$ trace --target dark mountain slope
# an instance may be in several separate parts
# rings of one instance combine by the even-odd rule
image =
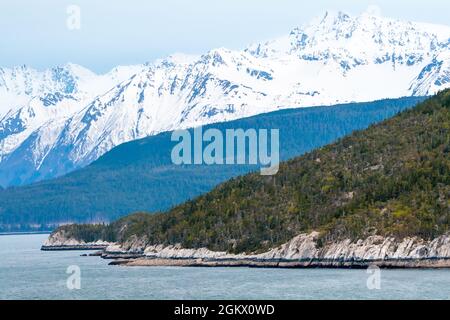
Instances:
[[[339,239],[362,239],[373,234],[402,238],[408,236],[419,236],[425,239],[432,239],[449,231],[450,217],[450,89],[420,104],[415,108],[363,131],[357,132],[334,143],[282,164],[276,176],[268,177],[252,174],[230,180],[206,194],[173,209],[167,213],[153,215],[143,214],[132,215],[107,226],[72,226],[64,227],[68,235],[78,239],[92,240],[100,238],[115,241],[124,241],[134,236],[146,237],[149,244],[181,244],[187,248],[206,247],[213,250],[236,252],[249,252],[268,249],[285,242],[302,232],[321,231],[320,243],[333,242]]]
[[[171,133],[164,133],[156,136],[124,144],[113,149],[88,167],[63,177],[22,187],[13,187],[0,191],[0,230],[11,231],[54,228],[58,223],[73,222],[89,222],[110,221],[131,212],[165,210],[208,191],[218,184],[239,175],[258,170],[257,166],[173,166],[170,158],[171,150],[176,143],[170,141]],[[331,142],[355,130],[365,128],[369,125],[394,115],[400,111],[413,106],[424,98],[406,98],[395,100],[386,100],[370,103],[349,104],[339,106],[289,110],[271,113],[231,122],[207,126],[224,130],[228,128],[276,128],[280,129],[280,137],[281,159],[286,160]]]

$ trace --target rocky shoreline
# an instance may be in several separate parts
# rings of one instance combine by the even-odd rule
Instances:
[[[375,266],[380,268],[393,269],[426,268],[434,269],[443,268],[450,268],[450,258],[440,259],[441,258],[431,259],[403,259],[381,260],[368,260],[362,261],[354,260],[342,261],[318,259],[298,261],[300,260],[268,260],[234,259],[226,260],[204,259],[173,259],[147,258],[135,258],[126,260],[122,259],[115,260],[109,263],[109,265],[114,265],[134,267],[139,266],[154,266],[199,267],[238,267],[261,268],[329,268],[352,269],[364,269]]]
[[[92,242],[86,242],[73,239],[69,237],[63,232],[59,231],[60,232],[52,233],[49,237],[41,247],[41,251],[78,251],[83,250],[87,251],[92,250],[97,250],[104,251],[110,246],[114,244],[110,242],[100,240]]]
[[[110,243],[99,241],[92,243],[77,242],[76,240],[64,238],[63,234],[53,233],[43,246],[41,250],[102,250],[93,255],[112,260],[109,265],[131,266],[160,266],[205,267],[243,267],[266,268],[366,268],[370,266],[377,266],[381,268],[450,268],[450,235],[445,235],[433,240],[425,240],[415,237],[400,240],[378,236],[371,236],[366,239],[357,241],[345,240],[320,246],[318,242],[319,233],[314,232],[309,234],[303,234],[280,246],[264,253],[244,253],[235,255],[224,252],[212,251],[206,248],[189,249],[176,245],[147,245],[147,239],[135,237],[124,243]]]
[[[41,246],[41,250],[44,251],[78,251],[83,250],[87,251],[96,250],[104,250],[109,246],[107,245],[84,244],[81,244],[77,245],[69,245],[51,246],[47,246],[45,245]]]

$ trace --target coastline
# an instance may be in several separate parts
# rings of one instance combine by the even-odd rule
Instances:
[[[262,253],[251,253],[231,254],[227,252],[212,251],[206,248],[184,248],[180,245],[149,245],[147,239],[134,236],[124,243],[113,243],[100,240],[93,242],[85,242],[66,237],[64,233],[56,232],[51,235],[40,249],[44,251],[97,250],[91,256],[97,256],[103,259],[112,260],[108,265],[135,267],[133,266],[159,267],[164,266],[187,267],[239,267],[262,268],[325,268],[360,269],[375,266],[380,268],[401,269],[417,269],[424,268],[435,269],[450,268],[450,235],[444,235],[432,240],[426,240],[415,237],[400,239],[378,236],[373,236],[356,241],[348,239],[320,246],[318,243],[319,233],[302,234],[282,245]]]
[[[47,234],[49,235],[53,232],[51,231],[31,231],[27,232],[0,232],[0,236],[4,236],[21,235],[34,235]]]
[[[159,267],[163,266],[172,267],[237,267],[260,268],[282,268],[303,269],[312,268],[335,269],[366,269],[370,267],[377,267],[387,269],[441,269],[450,268],[450,258],[407,259],[377,260],[367,260],[363,261],[351,260],[342,260],[342,261],[318,259],[306,260],[270,260],[232,259],[228,260],[192,259],[173,259],[151,258],[137,258],[135,259],[118,259],[109,263],[109,265],[117,266],[138,267]]]
[[[78,245],[69,245],[49,246],[44,246],[46,245],[41,246],[41,251],[84,251],[101,250],[105,250],[107,247],[107,245],[84,244],[80,244]]]

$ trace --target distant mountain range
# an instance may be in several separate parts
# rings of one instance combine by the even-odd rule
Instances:
[[[400,21],[375,16],[365,13],[355,18],[343,13],[327,14],[309,25],[295,29],[287,36],[271,41],[252,45],[241,51],[216,49],[200,56],[174,55],[151,64],[119,67],[104,75],[97,75],[79,66],[71,64],[41,72],[26,67],[0,68],[0,185],[4,187],[25,184],[62,175],[89,164],[119,144],[176,129],[232,120],[281,109],[365,101],[406,96],[427,96],[450,86],[450,27]]]
[[[126,143],[116,147],[86,167],[61,177],[24,186],[0,190],[0,231],[50,230],[61,224],[72,223],[106,222],[137,211],[153,212],[167,210],[176,205],[209,191],[217,185],[231,178],[253,171],[258,171],[261,167],[246,165],[192,165],[178,166],[171,163],[171,151],[177,142],[171,142],[171,133],[167,132],[150,137]],[[278,111],[204,127],[205,132],[210,126],[223,131],[229,128],[242,129],[280,129],[280,159],[286,160],[327,144],[356,130],[365,128],[374,123],[381,121],[415,105],[425,98],[410,97],[400,99],[386,100],[369,103],[359,103],[326,107],[303,108]]]

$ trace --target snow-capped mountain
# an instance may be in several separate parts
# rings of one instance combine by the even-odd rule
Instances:
[[[143,67],[141,66],[133,66],[116,68],[106,75],[97,75],[82,67],[72,64],[67,65],[42,72],[24,66],[12,69],[0,69],[0,127],[0,161],[26,139],[34,131],[47,123],[61,118],[68,117],[79,111],[94,98],[125,80]]]
[[[105,75],[97,75],[79,66],[69,65],[43,72],[26,68],[0,69],[0,186],[22,184],[63,174],[88,164],[118,144],[170,130],[235,119],[284,108],[302,107],[410,96],[428,95],[450,86],[450,27],[400,21],[376,16],[365,13],[355,18],[343,13],[328,13],[324,16],[303,27],[294,29],[289,35],[263,43],[254,44],[241,51],[215,49],[201,56],[174,55],[151,64],[117,68]]]

